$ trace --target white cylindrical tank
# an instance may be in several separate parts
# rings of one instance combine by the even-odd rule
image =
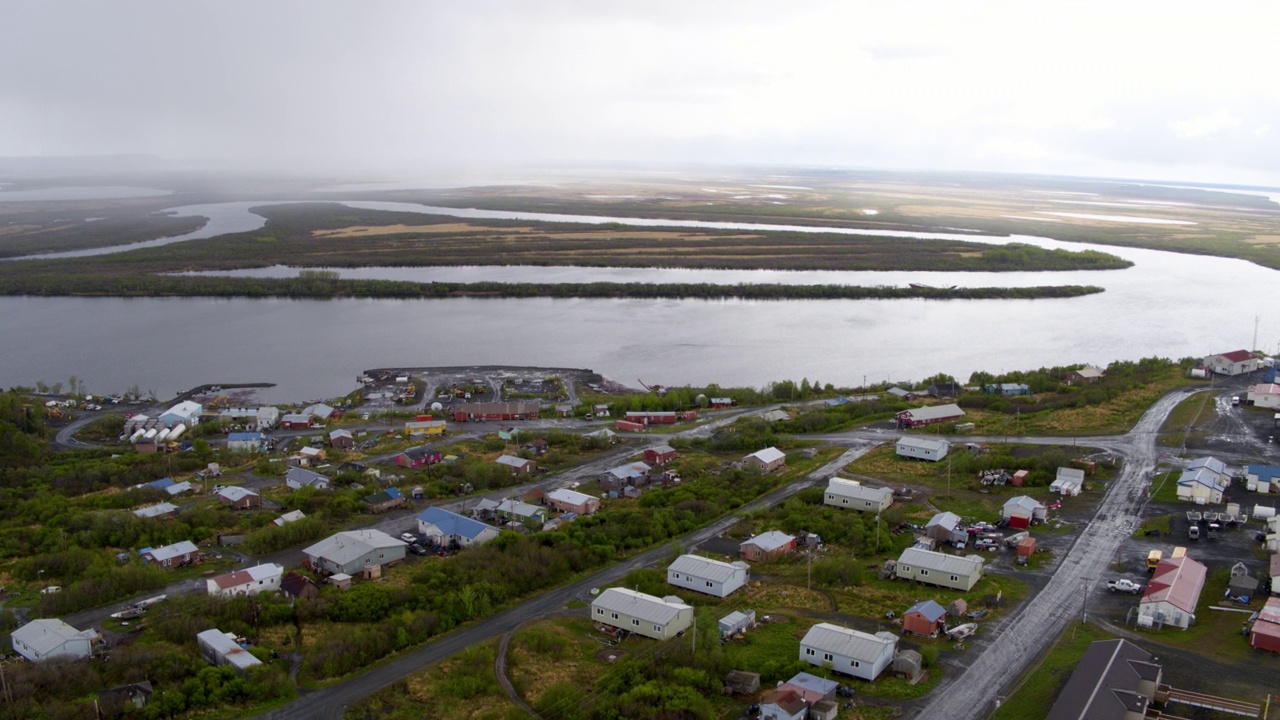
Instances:
[[[1190,377],[1197,379],[1203,379],[1207,377],[1207,371],[1203,368],[1192,368],[1190,371]]]
[[[144,440],[151,440],[155,438],[158,433],[158,429],[152,428],[146,431],[143,437]]]
[[[1253,512],[1253,517],[1260,519],[1270,518],[1276,516],[1276,508],[1267,506],[1255,505]]]
[[[170,429],[166,428],[161,430],[155,437],[156,442],[164,442],[170,433]]]
[[[168,440],[173,441],[182,435],[186,431],[186,427],[184,423],[179,423],[169,430]]]
[[[145,435],[146,431],[143,429],[137,429],[129,438],[129,443],[135,443],[139,440]]]

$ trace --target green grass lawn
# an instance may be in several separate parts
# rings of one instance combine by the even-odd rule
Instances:
[[[1160,446],[1173,447],[1182,447],[1194,429],[1202,423],[1206,424],[1217,419],[1214,395],[1208,392],[1200,392],[1187,398],[1174,408],[1159,431],[1157,442]]]

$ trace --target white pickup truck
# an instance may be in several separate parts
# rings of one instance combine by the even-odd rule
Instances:
[[[1107,586],[1110,592],[1123,592],[1136,594],[1142,591],[1142,585],[1126,579],[1118,579],[1107,582]]]

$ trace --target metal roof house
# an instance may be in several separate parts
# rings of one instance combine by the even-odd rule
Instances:
[[[795,546],[795,538],[783,532],[774,530],[763,533],[747,540],[740,544],[739,554],[745,561],[760,561],[769,560],[794,550]]]
[[[232,508],[243,510],[259,509],[261,505],[261,498],[259,494],[243,487],[237,486],[229,486],[218,491],[217,496],[221,503]]]
[[[535,461],[505,454],[498,457],[495,462],[511,469],[513,473],[520,474],[527,474],[531,472],[535,469],[536,465]]]
[[[932,461],[937,461],[946,457],[949,451],[950,443],[944,439],[912,436],[904,436],[897,441],[895,448],[897,456]]]
[[[532,522],[539,526],[547,521],[547,509],[511,498],[507,498],[499,502],[493,513],[497,515],[516,522]]]
[[[41,662],[57,658],[74,659],[83,659],[90,657],[93,639],[97,637],[97,633],[92,630],[80,631],[59,619],[35,619],[13,631],[10,636],[14,651],[33,662]]]
[[[166,427],[172,427],[180,423],[190,428],[199,422],[203,409],[202,404],[192,401],[184,401],[173,406],[159,416],[159,422]]]
[[[891,488],[881,487],[875,488],[862,485],[859,481],[832,477],[824,494],[824,504],[842,508],[852,509],[865,512],[880,513],[892,505],[893,495]]]
[[[232,597],[243,595],[253,595],[264,592],[273,592],[279,589],[284,572],[283,566],[273,563],[268,563],[216,576],[206,580],[206,590],[209,595]]]
[[[180,541],[180,542],[158,548],[146,548],[139,550],[139,555],[150,562],[154,562],[161,567],[167,568],[174,567],[181,567],[200,560],[200,552],[196,545],[190,541]]]
[[[1280,384],[1270,383],[1251,385],[1248,389],[1246,397],[1248,403],[1257,407],[1268,408],[1274,409],[1280,407]]]
[[[1047,715],[1046,720],[1125,720],[1148,717],[1147,708],[1161,683],[1162,667],[1155,663],[1156,658],[1136,645],[1123,639],[1097,641],[1090,645]]]
[[[1198,504],[1217,504],[1223,502],[1223,496],[1229,485],[1229,480],[1209,467],[1202,466],[1194,468],[1189,467],[1182,472],[1177,482],[1177,499]]]
[[[234,634],[223,632],[217,629],[210,629],[197,634],[197,641],[201,656],[214,665],[228,665],[241,672],[253,666],[263,664],[257,658],[239,644]]]
[[[936,513],[926,524],[924,528],[924,535],[943,543],[952,543],[962,540],[967,540],[967,534],[961,526],[961,519],[957,514],[948,511]]]
[[[331,574],[343,573],[353,574],[375,566],[379,566],[404,559],[406,544],[400,540],[376,529],[362,529],[337,533],[303,550],[309,564],[315,571]]]
[[[1262,493],[1269,493],[1276,490],[1276,485],[1280,480],[1280,466],[1253,464],[1248,464],[1246,468],[1246,490]]]
[[[547,504],[558,512],[571,512],[581,515],[590,515],[599,509],[601,503],[600,498],[573,490],[565,488],[560,488],[548,492],[545,497]]]
[[[1044,521],[1047,517],[1047,508],[1041,503],[1033,498],[1024,495],[1011,498],[1002,505],[1001,516],[1009,522],[1010,527],[1026,529],[1035,521]]]
[[[497,528],[438,507],[429,507],[417,515],[419,533],[426,536],[435,544],[462,548],[481,545],[497,537],[500,532]]]
[[[903,631],[925,636],[933,636],[942,628],[947,614],[946,610],[936,601],[929,599],[917,603],[902,613],[902,623]]]
[[[304,468],[292,467],[287,472],[285,478],[286,486],[292,489],[300,489],[304,487],[310,487],[321,490],[327,490],[330,486],[330,479],[326,476]]]
[[[755,467],[762,472],[770,472],[785,465],[785,453],[779,450],[775,447],[769,447],[748,455],[743,459],[746,465]]]
[[[984,563],[981,557],[973,555],[963,557],[912,547],[904,550],[898,558],[894,570],[896,577],[964,591],[970,591],[983,576]]]
[[[1051,492],[1057,492],[1064,496],[1076,496],[1082,493],[1085,475],[1082,469],[1075,468],[1057,467],[1055,480],[1050,486]]]
[[[914,428],[956,420],[965,416],[964,412],[956,403],[915,408],[897,413],[896,420],[899,428]]]
[[[870,681],[875,680],[892,661],[899,639],[889,632],[880,632],[873,635],[828,623],[818,623],[810,628],[800,643],[799,659],[819,667],[828,667],[837,672]]]
[[[259,452],[265,450],[267,445],[267,440],[265,435],[261,432],[234,432],[227,435],[226,450],[233,452]]]
[[[624,588],[609,588],[602,592],[591,604],[591,617],[596,622],[657,640],[666,640],[690,628],[694,618],[694,608],[675,596],[657,597]]]
[[[1195,560],[1185,556],[1178,558],[1167,558],[1160,561],[1139,602],[1138,627],[1150,627],[1159,624],[1187,629],[1195,620],[1195,611],[1207,574],[1207,567]]]
[[[160,503],[136,509],[132,513],[139,518],[164,518],[173,517],[178,510],[177,506],[167,502]]]
[[[667,567],[667,581],[671,585],[723,598],[744,586],[749,580],[749,567],[745,562],[737,561],[732,563],[715,560],[691,554],[686,554],[679,557]]]
[[[294,522],[306,518],[305,514],[300,510],[295,510],[283,514],[279,517],[272,521],[277,526],[281,527],[290,522]]]

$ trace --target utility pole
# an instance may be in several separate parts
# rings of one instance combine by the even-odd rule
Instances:
[[[696,657],[697,631],[697,617],[695,612],[693,623],[692,654]]]
[[[1081,623],[1087,622],[1087,602],[1089,583],[1092,579],[1091,577],[1081,576],[1082,586],[1082,598]]]

